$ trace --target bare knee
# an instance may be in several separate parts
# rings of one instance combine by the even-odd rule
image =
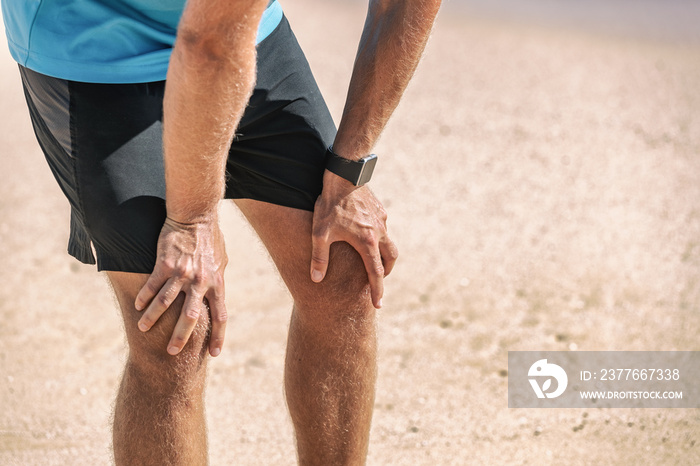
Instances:
[[[143,383],[150,385],[152,389],[185,387],[193,383],[200,383],[204,376],[210,324],[207,309],[202,309],[199,320],[187,342],[180,353],[175,356],[168,354],[166,350],[179,315],[183,302],[183,297],[179,297],[148,332],[142,332],[135,328],[134,332],[128,332],[129,356],[128,363],[144,377]]]
[[[138,378],[139,385],[154,391],[177,390],[196,384],[202,384],[204,375],[210,323],[207,309],[202,305],[199,320],[187,343],[179,354],[175,356],[168,354],[166,350],[184,302],[184,295],[180,295],[170,307],[147,332],[142,332],[136,327],[141,314],[134,307],[135,297],[143,280],[135,280],[131,277],[110,273],[110,278],[122,312],[129,350],[127,369],[130,376]]]
[[[348,326],[353,327],[357,331],[363,331],[365,327],[374,328],[375,310],[371,303],[370,288],[367,274],[362,260],[357,251],[344,241],[331,245],[328,271],[322,282],[314,283],[309,279],[305,280],[293,293],[295,302],[295,313],[298,319],[314,327],[318,326],[323,331],[346,331]]]

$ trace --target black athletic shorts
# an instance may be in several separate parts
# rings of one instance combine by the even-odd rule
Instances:
[[[71,205],[71,228],[68,252],[82,262],[97,265],[99,270],[151,273],[155,264],[157,240],[165,218],[165,189],[162,154],[162,104],[165,82],[129,84],[99,84],[68,81],[42,75],[20,66],[26,98],[37,138],[55,177]],[[308,64],[285,18],[280,24],[257,48],[257,80],[254,92],[238,128],[229,153],[227,168],[226,198],[249,198],[294,208],[312,210],[321,191],[326,147],[332,143],[336,130],[329,112],[312,75]]]

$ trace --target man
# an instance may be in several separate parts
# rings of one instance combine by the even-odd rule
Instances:
[[[286,358],[285,387],[301,464],[362,464],[366,458],[376,376],[375,309],[381,307],[384,277],[392,270],[398,253],[386,230],[386,213],[364,183],[374,160],[368,156],[417,65],[439,6],[439,0],[372,0],[358,50],[345,109],[337,132],[278,2],[265,0],[134,0],[113,1],[85,0],[29,2],[22,0],[3,0],[3,14],[12,55],[18,62],[35,132],[52,170],[72,207],[69,253],[106,271],[120,304],[130,350],[115,407],[113,441],[116,464],[206,464],[207,456],[203,403],[207,354],[218,356],[223,346],[226,320],[223,273],[227,260],[216,208],[221,197],[234,199],[269,251],[294,300]]]

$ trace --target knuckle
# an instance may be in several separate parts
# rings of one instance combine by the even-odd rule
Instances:
[[[183,264],[181,263],[176,267],[175,274],[180,277],[185,278],[193,279],[194,271],[192,265],[188,262]]]
[[[327,231],[327,227],[325,225],[319,224],[314,224],[311,235],[313,241],[321,241],[325,240],[326,235]]]
[[[312,256],[312,261],[319,264],[326,264],[328,263],[328,259],[321,257],[317,255],[313,255],[315,256]]]
[[[184,314],[186,320],[190,322],[196,322],[199,318],[200,314],[198,310],[196,309],[188,309]]]
[[[155,295],[157,294],[159,290],[159,286],[154,279],[149,279],[145,285],[145,287],[151,295]]]
[[[208,278],[206,273],[197,273],[192,276],[191,281],[191,282],[195,287],[200,288],[206,285],[208,281]]]
[[[162,268],[166,276],[171,277],[175,277],[179,279],[186,278],[190,273],[190,265],[185,261],[175,261],[169,258],[164,260]]]
[[[394,262],[397,258],[398,260],[399,254],[398,248],[394,247],[393,247],[389,249],[388,255],[390,260],[394,260]]]
[[[379,264],[374,264],[372,268],[372,273],[377,276],[383,276],[384,274],[385,269],[384,269],[383,265]]]
[[[187,341],[187,337],[180,335],[173,335],[171,339],[171,345],[181,348],[185,345]]]
[[[171,258],[167,257],[161,257],[160,262],[160,268],[167,274],[168,274],[172,273],[175,269],[175,264]]]
[[[364,244],[371,247],[377,244],[377,237],[374,231],[370,229],[367,229],[362,233],[360,237],[360,241]]]
[[[224,338],[223,336],[212,336],[210,339],[210,345],[212,345],[215,347],[219,347],[223,346]]]
[[[165,308],[169,307],[172,301],[172,300],[169,295],[169,293],[161,293],[157,295],[155,299],[156,303],[159,307]]]

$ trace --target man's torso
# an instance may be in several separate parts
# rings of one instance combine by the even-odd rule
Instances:
[[[132,83],[164,80],[180,17],[186,0],[121,0],[117,1],[83,0],[2,0],[2,11],[11,54],[16,61],[25,67],[49,76],[75,81],[103,83]],[[279,23],[283,14],[280,6],[276,1],[270,3],[262,18],[258,33],[258,42],[265,38]]]

